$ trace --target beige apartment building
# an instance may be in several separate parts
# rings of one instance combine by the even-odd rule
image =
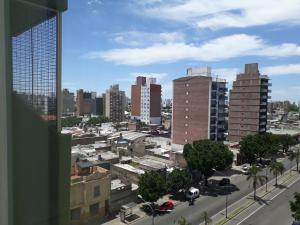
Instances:
[[[76,225],[86,224],[88,222],[94,221],[102,218],[106,216],[109,212],[109,208],[111,185],[111,178],[109,170],[100,167],[96,166],[92,167],[79,168],[77,175],[71,176],[70,204],[71,224]]]
[[[125,103],[126,99],[125,92],[120,90],[119,87],[119,85],[113,85],[106,91],[105,96],[105,116],[109,118],[113,122],[120,122],[124,121],[125,117]]]
[[[239,142],[244,136],[267,132],[266,131],[267,119],[267,108],[269,96],[268,97],[270,83],[267,75],[261,75],[259,71],[257,63],[245,64],[245,72],[237,75],[236,79],[233,83],[232,89],[230,93],[229,113],[228,134],[228,140],[234,142]]]

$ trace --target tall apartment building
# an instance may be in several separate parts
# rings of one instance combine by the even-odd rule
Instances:
[[[101,97],[97,97],[96,100],[96,115],[100,116],[104,116],[104,98],[103,96]]]
[[[125,107],[125,97],[126,99],[125,92],[120,90],[119,89],[119,85],[113,85],[106,91],[105,98],[105,116],[111,119],[111,121],[116,122],[120,122],[124,121],[125,117],[124,115]]]
[[[63,107],[62,108],[62,114],[65,115],[69,115],[74,113],[75,111],[75,98],[74,93],[71,92],[67,89],[63,89],[62,94],[62,103]]]
[[[69,199],[70,195],[70,176],[71,136],[61,135],[60,128],[61,106],[61,26],[62,12],[67,9],[67,0],[45,0],[41,1],[31,0],[5,0],[0,2],[0,100],[1,104],[0,117],[0,225],[31,225],[35,224],[52,225],[64,225],[70,223]]]
[[[86,92],[82,89],[81,89],[77,91],[76,102],[76,109],[77,115],[87,115],[96,114],[96,92]]]
[[[224,140],[225,122],[225,104],[227,88],[226,87],[226,80],[217,78],[211,76],[211,68],[208,67],[204,68],[191,68],[187,70],[187,76],[173,80],[173,106],[172,129],[172,142],[174,147],[182,148],[183,144],[190,143],[195,140],[203,139],[220,140]]]
[[[138,119],[147,124],[161,124],[161,85],[157,84],[155,78],[144,77],[140,76],[136,78],[136,84],[132,85],[131,90],[131,119]]]
[[[228,140],[234,142],[238,142],[244,137],[248,135],[252,135],[258,133],[262,133],[266,132],[267,118],[268,93],[270,92],[269,87],[270,85],[268,76],[260,74],[257,63],[251,64],[245,64],[245,72],[237,75],[236,79],[233,83],[232,89],[230,93],[229,113],[228,136]]]

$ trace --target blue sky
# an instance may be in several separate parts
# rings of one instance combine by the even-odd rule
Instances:
[[[69,8],[63,15],[63,87],[68,88],[73,91],[82,88],[89,91],[96,91],[99,95],[112,84],[120,83],[120,88],[126,91],[130,98],[130,86],[134,81],[134,77],[138,74],[157,77],[159,83],[163,84],[163,98],[171,98],[172,88],[172,80],[185,75],[187,67],[211,66],[214,74],[227,79],[230,87],[237,73],[242,72],[244,63],[259,62],[261,73],[269,75],[272,81],[272,100],[289,100],[299,102],[300,95],[300,0],[265,0],[261,1],[245,0],[69,0]]]

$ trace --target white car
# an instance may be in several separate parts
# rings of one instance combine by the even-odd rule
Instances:
[[[189,199],[194,199],[199,197],[200,196],[200,192],[199,189],[192,187],[186,192],[186,198]]]

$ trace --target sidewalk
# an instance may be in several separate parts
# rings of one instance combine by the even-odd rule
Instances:
[[[222,224],[231,225],[239,225],[250,216],[260,209],[266,205],[276,197],[283,192],[284,192],[287,187],[300,180],[300,174],[294,171],[293,170],[291,174],[290,171],[286,171],[282,176],[278,177],[278,185],[276,188],[274,185],[276,180],[274,179],[268,182],[268,191],[266,192],[264,185],[257,189],[257,201],[253,201],[253,191],[250,195],[246,196],[228,207],[228,218],[225,217],[225,209],[220,212],[212,217],[212,224],[217,225],[224,225]]]
[[[145,203],[141,203],[137,205],[133,208],[133,214],[136,215],[136,219],[126,224],[130,224],[134,223],[148,215],[145,212],[140,209],[140,207]],[[99,223],[94,225],[123,225],[126,223],[121,222],[119,214],[116,218],[104,223]],[[157,201],[158,204],[162,204],[164,202],[169,200],[173,202],[174,203],[174,207],[182,203],[179,201],[173,200],[169,198],[169,195],[166,195]]]

